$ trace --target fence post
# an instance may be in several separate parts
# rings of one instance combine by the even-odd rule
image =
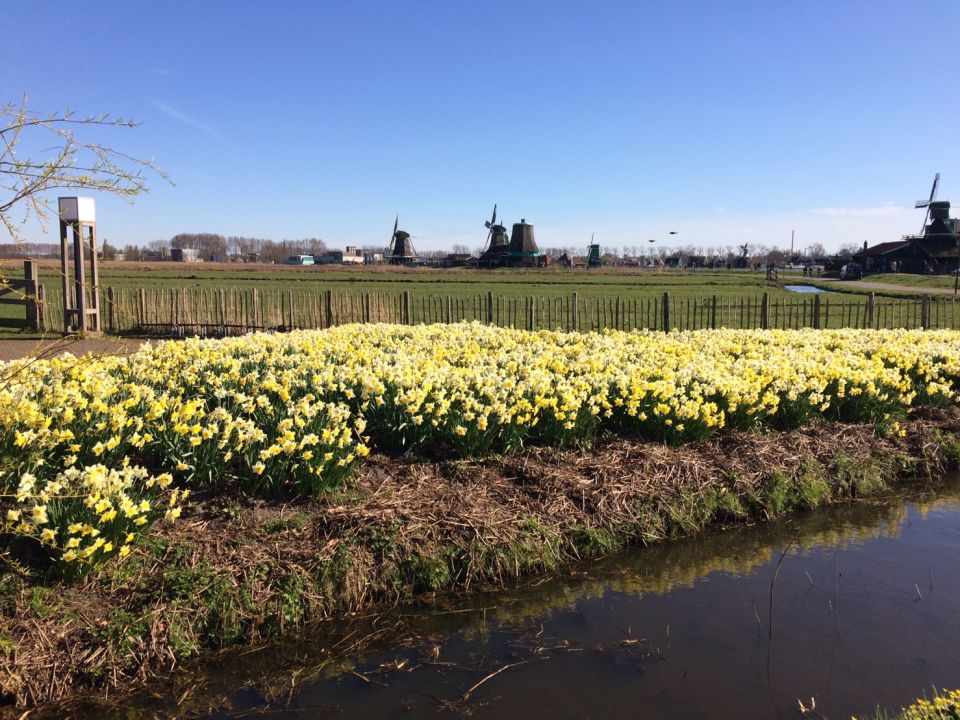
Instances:
[[[711,313],[711,318],[710,323],[711,329],[716,329],[717,305],[717,296],[713,294],[712,298]]]
[[[412,324],[411,312],[410,311],[411,302],[410,291],[404,289],[402,297],[402,305],[401,318],[402,324]]]
[[[765,291],[762,295],[760,318],[760,327],[765,330],[769,328],[769,293]]]
[[[48,317],[44,286],[41,283],[37,288],[37,305],[39,330],[45,332],[48,330]]]
[[[114,288],[111,286],[107,288],[107,304],[108,326],[110,333],[115,333],[116,329],[115,324],[115,297]]]
[[[813,325],[815,329],[820,329],[821,308],[820,307],[820,295],[815,293],[813,300]]]
[[[494,320],[494,300],[492,291],[488,291],[487,297],[486,320],[487,324],[493,325]]]
[[[662,328],[665,333],[670,331],[669,292],[664,292],[662,299]]]
[[[37,293],[38,289],[38,268],[36,262],[28,260],[24,262],[24,275],[25,283],[24,292],[27,324],[30,329],[34,331],[39,331],[39,314]]]
[[[571,303],[572,323],[571,323],[573,331],[578,331],[579,327],[578,316],[578,295],[577,291],[572,293]]]
[[[928,329],[929,319],[929,301],[930,299],[928,295],[923,295],[921,302],[921,329]]]
[[[452,298],[449,294],[446,297],[445,307],[446,323],[451,325],[453,322],[453,317]]]
[[[324,300],[324,305],[325,327],[332,327],[333,323],[333,291],[329,289],[325,291]]]

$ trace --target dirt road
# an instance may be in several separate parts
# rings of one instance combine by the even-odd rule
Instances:
[[[51,357],[68,352],[78,356],[89,353],[104,354],[127,354],[136,351],[146,340],[138,338],[65,338],[56,337],[44,338],[27,338],[5,337],[0,339],[0,361],[8,361],[28,357]]]

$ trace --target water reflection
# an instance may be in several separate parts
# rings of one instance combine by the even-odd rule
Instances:
[[[482,709],[484,717],[621,717],[626,713],[654,717],[795,717],[798,700],[817,696],[817,705],[833,718],[870,710],[876,702],[899,706],[931,685],[960,685],[956,637],[960,637],[960,577],[954,560],[960,547],[960,486],[956,482],[935,496],[829,509],[762,526],[742,528],[626,553],[514,588],[317,626],[307,637],[239,652],[181,671],[153,697],[141,696],[112,711],[112,717],[209,715],[215,717],[426,717],[441,712],[466,715]],[[110,716],[101,706],[80,712],[91,717]],[[770,589],[775,573],[773,624],[770,611]]]

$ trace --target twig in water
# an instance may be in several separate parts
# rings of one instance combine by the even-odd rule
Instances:
[[[489,680],[503,672],[511,668],[526,664],[530,662],[528,659],[514,663],[508,664],[489,674],[469,689],[460,700],[466,701],[470,697],[472,693]]]

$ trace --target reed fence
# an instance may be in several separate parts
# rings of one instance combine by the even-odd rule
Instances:
[[[738,297],[671,297],[669,293],[650,298],[586,297],[573,293],[562,296],[498,296],[491,292],[474,295],[415,294],[409,291],[273,290],[226,288],[105,288],[105,329],[110,333],[173,336],[226,336],[262,330],[316,329],[351,323],[425,324],[477,321],[502,327],[537,329],[594,331],[605,329],[691,330],[713,328],[757,329],[762,328],[960,328],[960,304],[952,297],[885,298],[866,295],[772,298],[767,294]],[[62,301],[58,289],[46,293],[42,321],[49,330],[62,329]]]

